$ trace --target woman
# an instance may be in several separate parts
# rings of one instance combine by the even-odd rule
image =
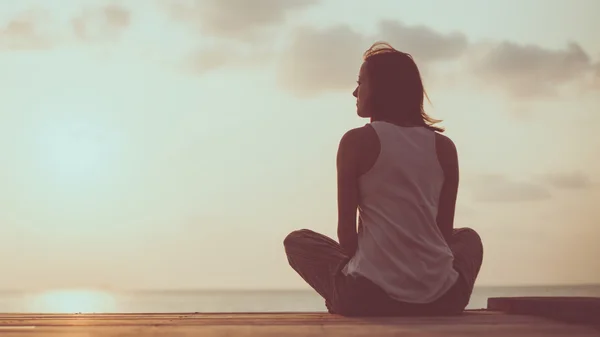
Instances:
[[[426,95],[418,68],[410,55],[397,50],[386,43],[376,43],[364,54],[357,87],[353,94],[357,100],[357,112],[360,117],[370,118],[370,124],[349,131],[342,137],[337,154],[338,196],[338,242],[309,230],[294,231],[285,238],[284,244],[289,263],[296,272],[325,299],[329,312],[350,316],[438,315],[460,314],[467,305],[483,259],[483,249],[480,237],[473,229],[455,229],[453,224],[459,176],[456,148],[450,139],[442,135],[443,129],[434,125],[438,122],[423,111],[423,102]],[[357,231],[357,210],[359,214]]]

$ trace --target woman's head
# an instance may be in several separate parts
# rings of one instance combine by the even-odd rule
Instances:
[[[411,55],[398,51],[388,44],[383,42],[376,42],[363,55],[363,63],[360,69],[358,85],[353,94],[357,99],[357,112],[359,116],[371,118],[373,120],[384,120],[410,126],[424,126],[436,131],[443,131],[443,129],[433,125],[439,122],[426,114],[423,108],[424,99],[427,95],[424,89],[419,70]]]

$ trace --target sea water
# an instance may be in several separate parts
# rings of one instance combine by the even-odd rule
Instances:
[[[38,292],[0,292],[0,313],[108,313],[112,312],[127,313],[138,313],[159,312],[163,313],[186,312],[321,312],[326,311],[323,299],[311,290],[274,291],[265,290],[257,291],[110,291],[80,289],[67,289]],[[475,287],[468,309],[486,308],[488,297],[525,296],[587,296],[600,297],[600,285],[580,286],[493,287]]]

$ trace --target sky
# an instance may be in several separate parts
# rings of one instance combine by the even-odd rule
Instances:
[[[431,103],[425,109],[439,119],[458,148],[461,174],[455,226],[475,228],[484,240],[485,258],[477,285],[600,284],[600,244],[600,207],[600,137],[595,133],[600,120],[600,45],[598,41],[600,2],[593,0],[414,1],[396,0],[359,1],[325,0],[164,0],[84,1],[0,0],[0,257],[0,289],[44,289],[86,287],[128,289],[309,289],[288,265],[281,241],[294,229],[307,228],[335,237],[337,223],[335,165],[336,149],[343,132],[369,122],[356,116],[353,92],[363,51],[379,39],[413,55],[422,72]]]

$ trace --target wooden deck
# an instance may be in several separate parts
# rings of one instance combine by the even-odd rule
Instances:
[[[428,336],[488,336],[492,337],[507,336],[513,337],[560,336],[578,337],[589,336],[600,336],[600,316],[590,316],[592,320],[576,324],[540,317],[525,315],[512,315],[497,311],[470,311],[459,317],[416,317],[394,318],[348,318],[318,313],[287,313],[265,314],[256,313],[172,314],[74,314],[70,315],[48,314],[0,314],[0,337],[24,337],[39,336],[44,337],[99,336],[122,337],[135,336],[172,337],[205,336],[282,336]],[[497,305],[499,301],[506,307],[510,303],[517,303],[508,300],[490,300],[490,306]],[[571,308],[581,313],[580,309],[573,304]],[[531,303],[536,300],[524,300],[519,303]],[[599,307],[588,306],[593,313]],[[535,305],[529,304],[529,311]]]

